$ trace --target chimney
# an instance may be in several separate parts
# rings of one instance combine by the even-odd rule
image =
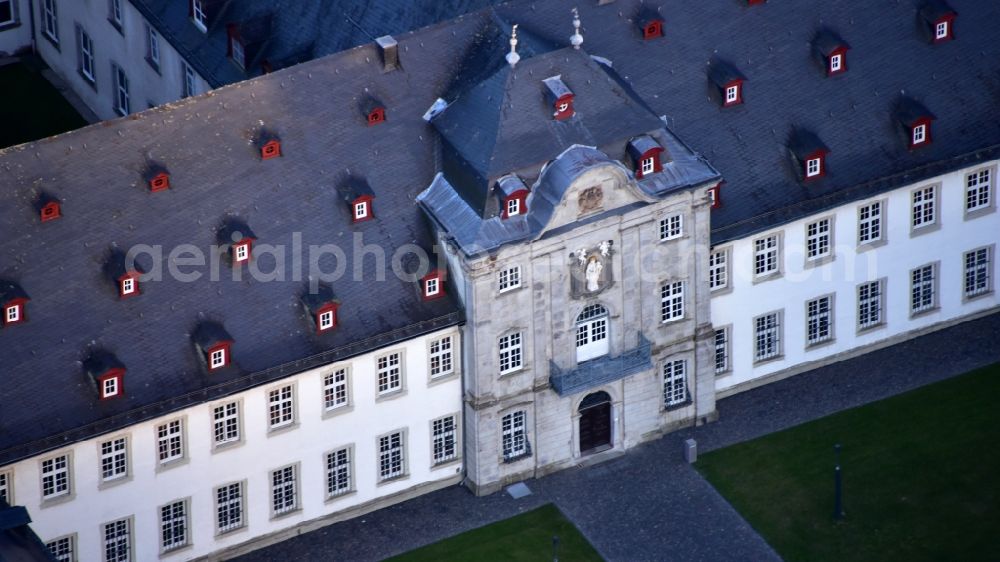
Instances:
[[[384,35],[376,39],[382,59],[385,73],[399,68],[398,45],[397,41],[390,35]]]

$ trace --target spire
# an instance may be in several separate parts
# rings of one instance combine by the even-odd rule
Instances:
[[[512,27],[512,32],[510,40],[510,52],[506,55],[506,59],[510,66],[514,67],[521,57],[516,53],[517,39],[517,29],[518,25],[514,24]]]
[[[570,37],[570,41],[574,48],[575,49],[579,50],[580,46],[583,42],[583,37],[580,32],[581,21],[579,17],[578,9],[575,7],[571,10],[574,17],[573,22],[574,30],[574,34]]]

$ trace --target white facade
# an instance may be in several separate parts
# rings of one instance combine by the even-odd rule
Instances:
[[[11,55],[25,48],[30,48],[31,41],[30,8],[28,0],[0,0],[0,54],[5,53]]]
[[[170,44],[152,28],[136,8],[127,0],[35,0],[36,49],[43,59],[101,119],[109,119],[136,112],[190,95],[202,93],[209,89],[207,83],[193,70]],[[155,48],[150,47],[150,30],[155,36]],[[122,101],[122,91],[127,95],[127,102]]]
[[[210,555],[234,554],[294,535],[297,527],[322,517],[318,525],[353,516],[429,490],[460,482],[462,469],[460,342],[457,326],[402,342],[343,362],[329,365],[187,409],[0,468],[13,485],[7,491],[13,503],[27,506],[34,518],[33,529],[46,542],[71,535],[76,560],[101,560],[105,549],[104,524],[126,518],[129,522],[131,560],[156,560],[162,553],[160,507],[183,500],[186,506],[186,545],[170,551],[170,558],[180,560]],[[243,526],[222,534],[218,531],[216,488],[232,483],[243,483]],[[48,500],[42,500],[41,462],[62,455],[70,455],[70,495]],[[100,444],[121,437],[127,438],[128,476],[109,482],[102,481]],[[379,437],[402,431],[404,475],[380,481]],[[330,497],[327,493],[327,453],[348,447],[352,478],[349,492]],[[288,513],[274,516],[271,471],[293,465],[295,505]],[[213,408],[236,401],[239,411],[239,441],[216,446]],[[402,352],[402,391],[379,395],[376,366],[379,356]],[[183,427],[183,457],[163,464],[159,460],[157,427],[180,419]],[[294,405],[293,421],[280,429],[270,429],[269,392],[292,384]],[[330,410],[324,406],[324,376],[343,368],[348,370],[348,405]],[[432,429],[434,421],[454,415],[454,457],[435,462]],[[451,338],[452,370],[431,379],[430,350],[444,338]],[[272,535],[251,545],[244,543]]]
[[[997,161],[991,161],[841,206],[748,237],[715,246],[712,252],[725,252],[727,284],[714,290],[711,303],[713,327],[727,330],[727,367],[717,375],[717,390],[723,396],[836,360],[845,354],[904,339],[946,323],[997,308],[998,300],[994,287],[997,272],[996,245],[1000,235],[1000,214],[996,213]],[[965,295],[965,253],[986,247],[988,258],[988,287],[979,294],[971,297]],[[883,313],[868,329],[859,325],[859,285],[881,279]],[[774,358],[757,360],[755,319],[773,312],[779,313],[778,344]],[[772,275],[755,275],[754,242],[777,234],[779,273]],[[813,335],[824,341],[808,343],[807,301],[831,295],[832,329],[829,339],[815,330],[821,323],[822,310],[816,310]],[[830,232],[830,255],[808,259],[807,225],[829,218]],[[859,243],[860,208],[881,201],[881,240]],[[915,312],[911,310],[911,271],[931,264],[931,298]],[[982,171],[988,172],[989,201],[979,209],[966,211],[967,181],[974,172],[973,186],[984,177]],[[933,217],[923,215],[928,224],[914,228],[914,205],[922,206],[923,189],[934,186]],[[825,230],[825,225],[811,230],[814,243]],[[822,254],[822,243],[815,247]]]

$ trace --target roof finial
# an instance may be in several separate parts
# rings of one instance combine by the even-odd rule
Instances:
[[[514,67],[521,57],[516,53],[517,39],[517,29],[518,25],[514,24],[512,27],[512,33],[509,41],[510,45],[510,52],[506,55],[506,59],[510,66]]]
[[[579,16],[578,9],[575,7],[571,10],[574,17],[573,22],[574,30],[574,34],[570,37],[570,41],[574,48],[575,49],[579,50],[580,46],[583,42],[583,37],[580,32],[581,21]]]

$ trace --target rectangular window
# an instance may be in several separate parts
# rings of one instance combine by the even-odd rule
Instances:
[[[227,350],[223,349],[215,349],[210,354],[210,369],[215,369],[220,367],[225,366],[226,360],[225,354]]]
[[[237,37],[232,37],[230,40],[231,56],[232,60],[236,63],[239,68],[244,69],[246,64],[244,46],[242,42]]]
[[[41,461],[42,491],[43,499],[50,499],[70,494],[70,460],[68,455],[61,455]]]
[[[966,175],[965,206],[966,212],[973,211],[985,208],[990,207],[992,202],[992,192],[991,169],[982,169]]]
[[[177,419],[161,425],[157,426],[157,437],[158,459],[161,464],[165,464],[182,458],[184,454],[183,441],[183,423],[181,419]]]
[[[948,37],[948,22],[938,22],[935,27],[935,39],[944,39]]]
[[[882,235],[883,201],[877,201],[858,207],[858,243],[862,244],[875,242],[882,240]]]
[[[347,368],[342,368],[329,373],[324,376],[324,407],[327,411],[342,407],[347,406],[349,402],[348,395],[348,379]]]
[[[296,466],[292,465],[271,472],[271,494],[273,515],[277,516],[294,511],[297,507],[297,483]]]
[[[331,309],[323,312],[319,316],[319,330],[322,331],[328,330],[334,326],[334,313]]]
[[[777,233],[776,234],[754,240],[754,275],[758,277],[777,273],[779,269],[779,242]]]
[[[738,86],[730,86],[726,88],[726,103],[728,104],[736,102],[738,99]]]
[[[114,100],[114,108],[116,112],[123,116],[129,115],[130,111],[129,82],[126,74],[123,68],[112,62],[112,72],[114,80],[113,88]]]
[[[521,285],[521,270],[520,266],[514,266],[498,272],[498,291],[502,292],[520,287]]]
[[[837,72],[841,70],[842,66],[842,54],[836,54],[830,57],[830,72]]]
[[[17,22],[17,16],[16,7],[13,0],[0,0],[0,27],[1,27],[13,24]]]
[[[806,307],[807,329],[807,345],[813,345],[832,340],[834,336],[833,321],[833,298],[830,294],[813,300],[807,301]]]
[[[867,329],[883,323],[884,292],[881,280],[859,284],[858,289],[858,325],[860,329]]]
[[[187,64],[182,62],[182,97],[188,97],[196,95],[195,74],[192,68]]]
[[[811,260],[830,255],[831,249],[831,219],[827,218],[806,225],[806,236],[807,258]]]
[[[522,410],[505,415],[502,419],[502,444],[503,456],[505,460],[512,460],[529,454],[526,430],[526,413]]]
[[[59,41],[56,0],[42,0],[42,15],[43,31],[44,35],[54,43],[58,45]]]
[[[985,247],[964,253],[964,270],[965,274],[964,291],[965,297],[969,298],[985,294],[991,291],[991,247]]]
[[[222,486],[216,489],[215,493],[216,499],[216,512],[218,531],[221,534],[240,528],[244,525],[244,509],[243,486],[243,482],[239,482]]]
[[[185,500],[181,500],[160,507],[161,550],[165,552],[170,551],[184,546],[188,543],[188,531],[187,508]]]
[[[913,127],[912,132],[912,144],[915,145],[922,144],[926,139],[926,125],[922,124]]]
[[[216,446],[239,441],[240,439],[240,407],[239,403],[234,401],[213,408],[213,432],[214,442]]]
[[[936,302],[936,294],[935,285],[936,283],[935,264],[929,264],[910,271],[911,282],[911,313],[915,314],[935,308]]]
[[[378,392],[380,395],[398,391],[402,389],[402,355],[399,351],[377,358]]]
[[[781,352],[781,335],[780,312],[773,312],[754,318],[754,325],[755,349],[754,361],[762,361],[774,358],[779,356]]]
[[[666,322],[678,320],[684,318],[684,282],[682,281],[664,283],[661,287],[661,322]]]
[[[73,536],[65,536],[46,543],[46,547],[57,562],[76,562],[75,542]]]
[[[333,497],[345,494],[352,490],[352,463],[351,458],[352,456],[350,447],[346,447],[327,454],[326,458],[327,478],[327,497]]]
[[[507,208],[507,216],[515,216],[520,214],[520,200],[516,198],[512,198],[507,200],[506,204]]]
[[[6,308],[6,319],[7,323],[11,323],[19,321],[20,317],[20,305],[14,305]]]
[[[729,327],[714,330],[714,358],[715,372],[717,375],[728,371],[730,367],[729,362]]]
[[[9,504],[13,505],[13,499],[11,491],[11,486],[13,475],[11,471],[0,471],[0,500],[7,502]]]
[[[912,191],[912,226],[914,229],[927,226],[935,223],[936,219],[936,186],[929,186]]]
[[[728,286],[728,250],[711,251],[709,258],[709,282],[711,291],[724,288]]]
[[[294,390],[293,385],[288,385],[269,391],[268,395],[269,411],[269,425],[272,430],[292,424],[294,420]]]
[[[814,177],[819,175],[821,171],[821,158],[813,158],[807,160],[806,175],[808,177]]]
[[[128,472],[127,443],[127,437],[122,437],[101,443],[100,448],[100,464],[102,479],[105,482],[113,481],[127,476]]]
[[[517,332],[500,337],[498,345],[500,373],[502,374],[516,370],[522,367],[522,336],[520,332]]]
[[[157,32],[146,22],[145,27],[147,48],[146,51],[146,61],[159,73],[160,54],[159,53],[159,38]]]
[[[436,464],[449,461],[457,458],[457,437],[455,416],[449,416],[432,421],[433,461]]]
[[[243,243],[235,246],[235,261],[239,262],[243,262],[249,259],[249,248],[248,244]]]
[[[203,32],[207,32],[207,19],[204,7],[203,0],[191,0],[191,5],[192,19],[197,28]]]
[[[366,202],[360,202],[354,204],[354,216],[355,220],[365,219],[368,215]]]
[[[433,296],[439,294],[439,280],[436,278],[431,278],[426,280],[426,284],[425,289],[426,293],[425,296]]]
[[[112,24],[116,26],[120,31],[123,23],[123,14],[121,0],[109,0],[109,13],[108,17]]]
[[[404,472],[404,435],[402,431],[397,431],[378,438],[379,454],[379,479],[383,481],[402,476]]]
[[[663,381],[664,403],[667,408],[685,403],[688,399],[688,395],[686,381],[686,361],[682,360],[664,362],[663,370]]]
[[[129,562],[131,559],[131,532],[129,519],[124,519],[104,524],[104,562]]]
[[[84,78],[93,84],[95,82],[94,65],[94,48],[92,39],[81,26],[76,25],[76,35],[78,54],[78,71]]]
[[[678,214],[661,219],[659,223],[660,239],[665,240],[675,239],[681,237],[683,234],[683,215]]]
[[[453,336],[448,336],[431,342],[429,352],[430,370],[430,374],[432,378],[444,376],[454,372],[453,351]]]

